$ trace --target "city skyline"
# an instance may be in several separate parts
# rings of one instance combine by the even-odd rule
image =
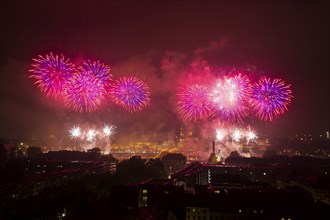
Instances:
[[[251,116],[247,120],[246,125],[251,125],[259,134],[271,136],[286,136],[305,133],[320,134],[330,130],[330,103],[329,61],[330,55],[328,2],[210,2],[99,2],[85,1],[81,3],[60,1],[50,2],[8,2],[2,2],[1,23],[2,28],[0,65],[1,71],[1,137],[42,137],[53,133],[60,138],[68,135],[68,129],[75,125],[83,125],[99,126],[105,123],[115,124],[117,128],[117,140],[135,139],[143,134],[150,133],[167,134],[176,133],[183,123],[189,130],[201,130],[212,125],[199,122],[183,122],[176,111],[176,84],[183,72],[187,72],[192,67],[221,69],[222,68],[237,68],[253,70],[258,74],[283,79],[292,85],[293,98],[286,113],[271,122],[262,122]],[[77,64],[84,59],[100,60],[110,66],[111,73],[121,77],[130,74],[143,78],[150,87],[151,93],[150,105],[140,112],[131,113],[112,107],[109,103],[104,109],[87,113],[81,113],[65,109],[58,103],[48,99],[33,85],[33,80],[28,78],[33,58],[50,53],[64,54]]]

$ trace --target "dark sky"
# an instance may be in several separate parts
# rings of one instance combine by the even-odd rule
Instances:
[[[330,33],[330,7],[327,1],[257,2],[173,1],[131,1],[127,2],[81,1],[1,1],[1,55],[0,59],[1,91],[0,109],[1,137],[26,137],[51,134],[63,135],[71,125],[75,124],[112,122],[118,124],[118,133],[169,132],[175,130],[179,124],[173,103],[176,88],[170,83],[176,80],[180,73],[173,70],[166,61],[167,57],[172,56],[171,65],[187,66],[201,59],[207,61],[209,65],[219,67],[231,66],[242,67],[251,66],[271,77],[279,77],[292,84],[294,98],[287,113],[271,123],[257,123],[257,129],[271,135],[292,135],[296,133],[323,133],[330,129]],[[40,54],[51,52],[63,53],[74,61],[82,58],[97,59],[110,65],[113,75],[130,72],[143,77],[150,84],[153,93],[151,106],[142,113],[128,114],[110,106],[99,112],[88,114],[74,113],[47,99],[33,86],[33,81],[28,78],[31,59]],[[159,90],[160,85],[164,87],[162,91]],[[218,42],[212,46],[211,42]]]

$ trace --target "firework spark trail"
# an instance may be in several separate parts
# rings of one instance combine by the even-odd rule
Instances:
[[[245,129],[234,127],[227,127],[219,128],[215,129],[216,133],[216,140],[220,141],[224,140],[228,141],[229,140],[237,142],[239,142],[245,139],[249,141],[254,141],[257,137],[255,133],[251,128],[249,125],[247,129]]]
[[[136,112],[140,111],[144,108],[149,105],[150,99],[150,90],[146,83],[136,77],[122,77],[114,82],[110,91],[112,99],[117,105],[121,106],[125,109],[130,112]]]
[[[201,85],[195,84],[194,84],[187,87],[183,87],[181,88],[181,92],[177,95],[178,97],[178,110],[179,114],[184,120],[193,121],[198,121],[196,120],[207,118],[210,114],[212,110],[212,107],[208,97],[209,91],[207,87]]]
[[[71,77],[70,81],[66,85],[64,92],[64,103],[66,107],[75,111],[86,112],[91,112],[97,110],[103,103],[106,97],[107,93],[107,88],[110,84],[111,80],[110,69],[107,65],[103,64],[98,61],[94,62],[90,62],[89,60],[85,61],[81,67],[79,67],[79,72]]]
[[[287,85],[283,80],[279,79],[273,79],[262,77],[258,82],[254,84],[252,91],[250,102],[251,106],[258,118],[265,121],[271,121],[276,118],[283,114],[288,110],[288,106],[291,102],[292,97],[291,85]]]
[[[116,126],[112,125],[105,125],[103,129],[103,134],[107,137],[111,137],[115,132]]]
[[[98,135],[98,136],[102,137],[106,137],[108,138],[113,136],[116,132],[115,133],[116,126],[114,125],[105,125],[102,130],[94,129],[87,129],[87,132],[82,130],[80,127],[76,126],[73,126],[70,130],[69,128],[70,137],[72,138],[76,138],[80,137],[84,138],[89,139]]]
[[[57,98],[61,96],[64,87],[66,83],[69,79],[76,71],[75,65],[71,63],[69,59],[64,58],[63,54],[59,55],[53,55],[53,53],[45,54],[45,57],[39,55],[39,59],[33,59],[34,63],[32,65],[32,69],[28,71],[32,73],[29,77],[34,79],[37,86],[43,93],[50,97]]]
[[[257,137],[254,131],[249,127],[245,134],[246,136],[246,140],[248,145],[250,142],[255,142],[257,138]]]
[[[108,153],[110,153],[111,140],[113,139],[113,136],[115,133],[116,126],[112,125],[104,125],[103,132],[103,134],[106,138],[106,147],[107,147],[109,148],[105,151]]]

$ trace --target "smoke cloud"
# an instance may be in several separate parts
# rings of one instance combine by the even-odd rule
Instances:
[[[150,140],[150,137],[174,139],[183,124],[186,128],[186,133],[193,130],[193,136],[189,137],[186,144],[197,149],[207,150],[200,146],[206,146],[205,139],[213,139],[210,128],[206,131],[200,124],[182,121],[177,113],[177,95],[179,87],[192,83],[210,83],[214,78],[214,69],[203,56],[208,53],[216,50],[220,50],[228,45],[229,40],[226,36],[205,47],[198,47],[191,55],[169,49],[163,53],[153,50],[148,51],[144,54],[130,57],[113,65],[109,64],[114,79],[125,76],[136,76],[143,80],[149,85],[152,94],[150,105],[141,112],[129,113],[117,107],[110,101],[104,104],[104,108],[98,111],[90,113],[83,113],[73,112],[64,108],[61,102],[56,102],[44,96],[33,84],[33,80],[28,79],[28,71],[30,63],[10,60],[1,72],[11,72],[10,77],[5,78],[1,85],[2,102],[1,109],[1,136],[19,136],[28,138],[32,136],[44,137],[53,136],[64,143],[69,137],[68,131],[72,126],[93,127],[105,124],[113,124],[117,126],[115,142],[122,144],[128,144],[133,141],[141,141]],[[86,57],[81,53],[69,59],[78,66]],[[15,81],[15,87],[9,86]],[[14,134],[18,130],[22,131],[18,134]],[[7,100],[5,96],[12,97]]]

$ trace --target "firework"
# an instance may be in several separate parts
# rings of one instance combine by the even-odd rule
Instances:
[[[182,86],[181,91],[178,95],[178,111],[180,116],[185,120],[191,121],[195,121],[199,119],[203,119],[209,116],[212,108],[210,101],[209,103],[208,95],[209,91],[207,87],[201,85],[195,84],[194,84],[187,87],[183,87]]]
[[[69,130],[71,138],[76,138],[80,137],[82,133],[81,134],[81,129],[78,127],[75,126]]]
[[[73,76],[65,89],[64,96],[64,103],[67,108],[77,111],[84,112],[82,111],[90,112],[95,110],[100,107],[105,97],[106,92],[104,88],[99,85],[99,80],[92,75],[88,73],[81,73]]]
[[[214,115],[219,117],[224,120],[233,121],[242,121],[243,117],[247,116],[248,108],[248,99],[250,95],[251,88],[250,81],[246,75],[238,74],[232,77],[226,77],[223,79],[219,79],[211,90],[209,97],[211,102],[214,109]]]
[[[221,141],[226,140],[226,141],[231,140],[229,141],[239,142],[245,139],[248,141],[246,142],[254,141],[257,137],[254,131],[249,127],[247,128],[249,129],[230,128],[220,128],[216,129],[216,139],[217,141]]]
[[[130,112],[135,112],[140,111],[145,107],[149,105],[150,99],[150,90],[146,83],[139,79],[135,77],[122,77],[113,83],[111,90],[110,89],[111,96],[113,100],[116,104],[121,106]]]
[[[262,77],[253,87],[250,102],[252,108],[257,116],[262,120],[266,121],[270,121],[286,112],[293,96],[292,97],[291,85],[287,85],[283,80],[279,79],[273,79]]]
[[[98,78],[100,82],[100,86],[105,87],[109,86],[111,81],[112,75],[110,74],[110,70],[109,66],[99,61],[95,61],[93,62],[89,60],[85,60],[82,65],[83,66],[79,67],[80,72],[89,73]]]
[[[246,137],[247,143],[252,142],[254,142],[255,141],[257,137],[255,133],[249,128],[247,132],[246,133]]]
[[[236,151],[241,155],[250,156],[249,153],[243,153],[243,149],[242,146],[245,141],[245,144],[249,144],[251,142],[255,142],[257,138],[257,137],[254,131],[249,127],[247,129],[234,127],[229,127],[225,125],[219,128],[215,129],[215,134],[216,142],[221,151],[221,155],[225,157],[229,156],[231,152]]]
[[[111,141],[113,137],[114,133],[115,135],[115,130],[116,126],[112,125],[105,125],[103,129],[103,134],[106,138],[106,146],[110,146],[109,147],[111,146]],[[106,150],[104,150],[108,153],[110,153],[110,148]]]
[[[89,142],[93,142],[96,138],[97,132],[95,130],[91,129],[87,131],[86,136],[86,140]]]
[[[239,129],[235,129],[231,136],[232,136],[232,139],[237,142],[239,142],[242,137],[242,133]]]
[[[217,141],[221,141],[225,139],[224,138],[226,137],[226,131],[221,129],[216,129],[216,139]]]
[[[112,138],[112,137],[115,133],[116,126],[112,125],[105,125],[102,130],[100,129],[88,129],[84,131],[79,127],[75,126],[72,127],[69,131],[71,138],[76,138],[81,137],[82,140],[86,138],[87,141],[91,142],[94,140],[96,140],[96,137],[101,138]]]
[[[102,104],[107,94],[107,88],[110,84],[111,76],[109,72],[110,68],[103,64],[98,61],[96,62],[85,61],[81,67],[79,68],[79,72],[71,77],[70,81],[66,85],[64,92],[63,99],[64,97],[64,103],[66,107],[75,111],[86,112],[91,112],[97,110]]]
[[[111,137],[115,132],[115,130],[116,126],[112,125],[108,126],[110,125],[105,125],[103,129],[103,134],[108,137]]]
[[[60,97],[62,93],[64,86],[69,79],[76,71],[74,64],[70,63],[69,59],[64,58],[63,54],[59,55],[53,55],[53,53],[44,55],[46,56],[44,57],[39,54],[39,58],[33,59],[34,63],[32,65],[32,69],[28,71],[32,73],[29,78],[33,78],[35,81],[35,83],[40,90],[48,96],[56,98]]]

